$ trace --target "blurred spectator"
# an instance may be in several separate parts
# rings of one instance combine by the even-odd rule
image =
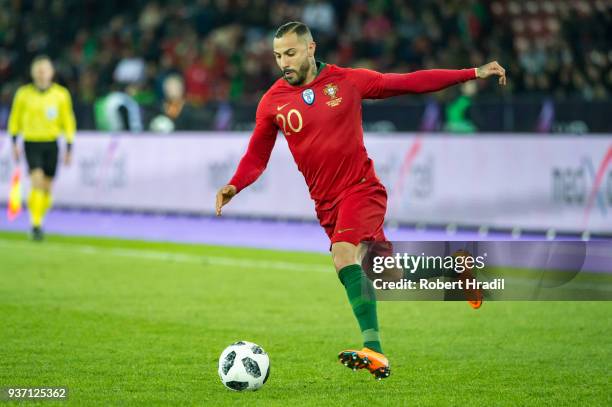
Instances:
[[[156,116],[152,119],[149,127],[153,131],[166,132],[199,129],[204,130],[210,129],[212,121],[206,110],[197,109],[187,102],[185,95],[185,85],[183,80],[178,74],[173,74],[166,77],[163,84],[164,100]]]
[[[175,123],[175,130],[186,130],[195,128],[196,114],[191,106],[185,103],[184,84],[181,78],[177,75],[174,75],[167,78],[164,83],[165,103],[164,101],[163,110],[166,116],[170,118]]]
[[[10,106],[12,89],[7,86],[3,86],[5,87],[0,88],[0,128],[3,129],[7,127],[8,119],[10,111]]]
[[[471,81],[461,85],[460,90],[460,94],[446,106],[446,123],[443,130],[453,133],[472,134],[477,131],[475,124],[470,120],[468,112],[472,104],[472,99],[477,90],[477,86],[475,82]]]
[[[108,95],[97,100],[95,104],[95,113],[96,125],[98,129],[112,132],[125,131],[139,132],[143,130],[143,126],[140,107],[136,101],[126,93],[120,92],[113,92]]]
[[[194,55],[189,58],[184,74],[186,81],[186,96],[190,103],[201,105],[210,98],[211,76],[212,76],[204,62],[204,58],[198,55]]]
[[[135,83],[142,82],[145,77],[145,68],[144,59],[132,56],[130,52],[126,52],[124,58],[121,59],[114,70],[113,79],[118,83]]]
[[[334,33],[336,27],[335,16],[335,10],[330,2],[321,0],[309,0],[304,7],[302,15],[302,21],[309,26],[309,27],[313,32],[315,36],[319,33],[330,35]]]

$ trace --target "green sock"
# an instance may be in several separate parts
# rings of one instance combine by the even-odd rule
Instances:
[[[338,274],[340,280],[345,287],[350,304],[357,319],[363,336],[364,346],[377,352],[382,353],[382,349],[379,336],[376,306],[376,296],[371,282],[365,275],[360,265],[355,264],[344,267],[340,270]]]

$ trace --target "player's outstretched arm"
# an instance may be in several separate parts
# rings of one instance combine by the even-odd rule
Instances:
[[[237,193],[237,188],[233,185],[228,184],[219,189],[216,196],[216,215],[221,217],[222,212],[221,210],[223,206],[227,204]]]
[[[357,87],[363,99],[379,99],[411,93],[425,93],[438,91],[460,83],[479,78],[487,78],[494,75],[500,76],[499,84],[506,85],[505,69],[495,61],[477,68],[463,69],[433,69],[416,71],[408,73],[382,73],[366,69],[354,69],[348,70],[348,78]]]

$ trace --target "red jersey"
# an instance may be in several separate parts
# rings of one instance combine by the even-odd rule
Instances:
[[[475,69],[451,70],[426,70],[403,74],[384,74],[370,70],[345,68],[320,63],[318,75],[312,82],[303,86],[293,86],[280,77],[265,94],[258,104],[255,128],[246,152],[229,184],[234,185],[239,191],[252,183],[259,177],[266,167],[279,130],[283,133],[299,170],[303,174],[312,198],[318,207],[332,206],[350,188],[365,178],[375,177],[373,162],[368,156],[363,139],[361,99],[379,99],[409,93],[420,93],[436,91],[475,78]]]

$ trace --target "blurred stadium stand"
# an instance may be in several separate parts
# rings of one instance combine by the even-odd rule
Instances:
[[[457,68],[474,66],[496,58],[509,70],[509,88],[501,89],[492,82],[479,82],[476,87],[459,87],[427,97],[404,97],[365,105],[363,122],[367,130],[390,131],[524,131],[586,133],[612,131],[612,123],[607,116],[612,109],[612,2],[606,0],[484,1],[427,0],[329,1],[199,0],[193,1],[0,0],[0,130],[5,128],[11,99],[17,86],[29,80],[29,64],[34,55],[45,52],[55,59],[59,82],[68,86],[73,95],[80,129],[112,129],[103,113],[107,95],[118,92],[131,96],[141,107],[143,127],[148,129],[153,119],[161,115],[171,118],[172,127],[157,119],[157,130],[245,130],[252,126],[257,100],[279,74],[269,47],[274,28],[288,20],[303,20],[314,30],[318,58],[331,63],[400,72],[431,68]],[[164,79],[176,73],[183,81],[184,94],[171,101],[164,93]]]

